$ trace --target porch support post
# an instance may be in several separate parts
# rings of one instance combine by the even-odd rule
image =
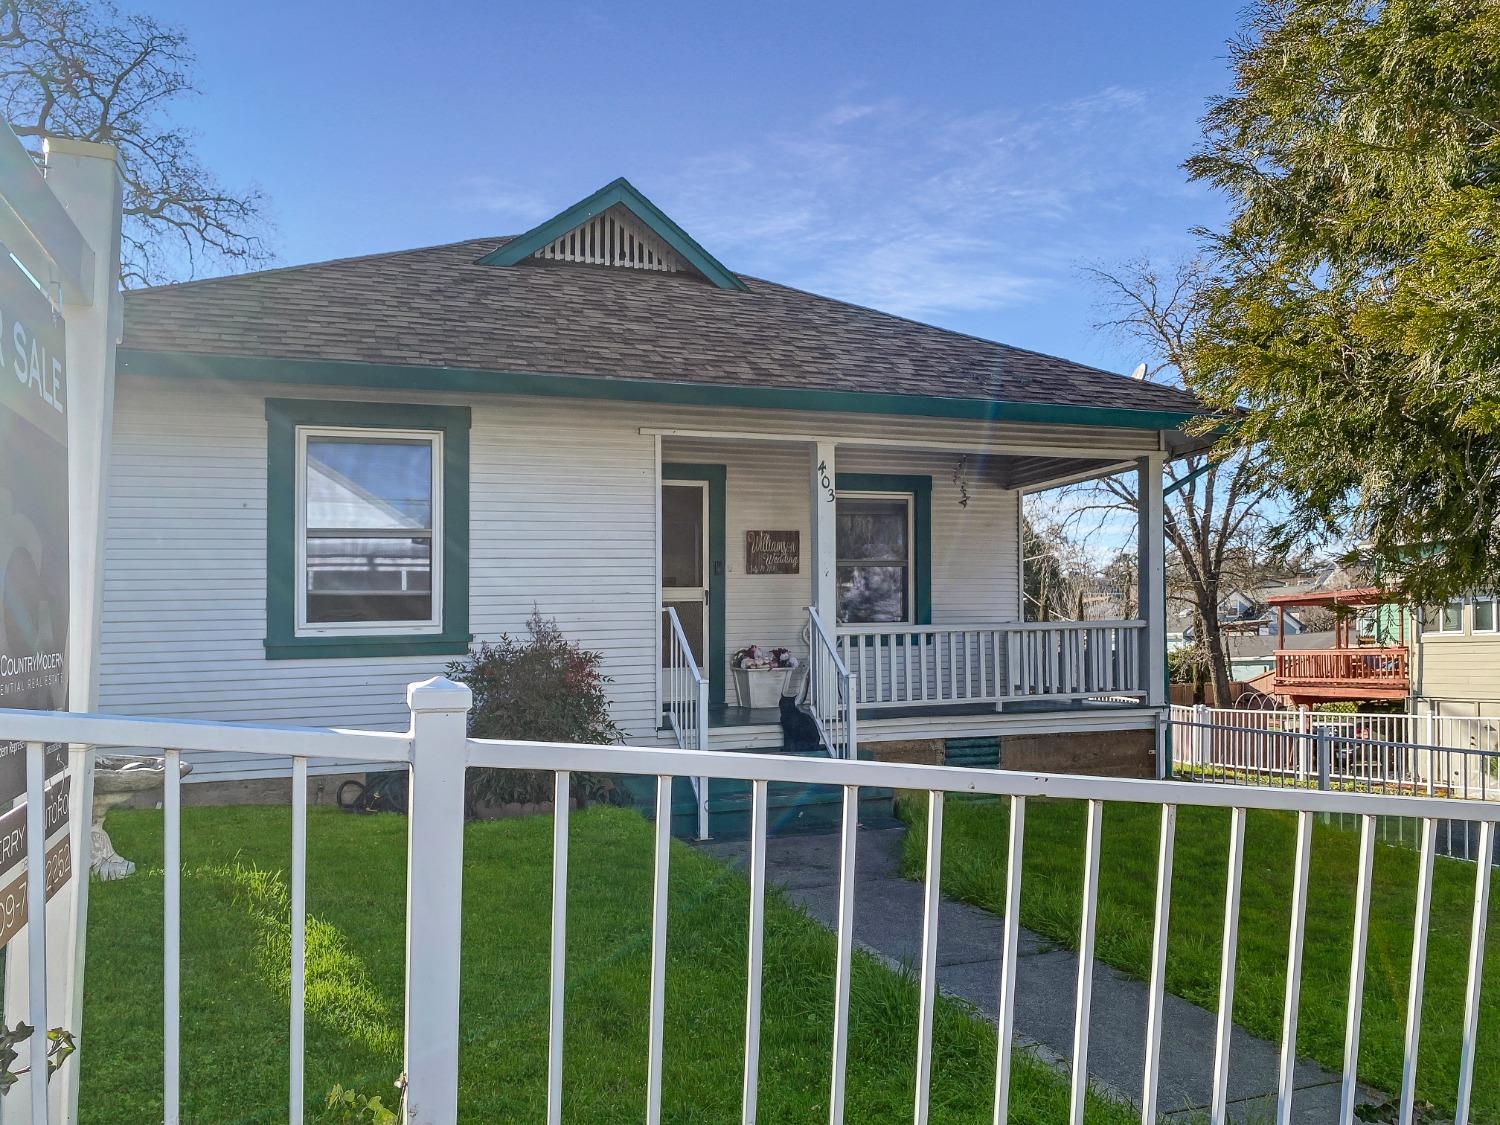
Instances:
[[[810,502],[811,554],[811,603],[831,635],[837,623],[836,501],[836,446],[832,440],[819,439],[810,445]]]
[[[1137,459],[1138,489],[1138,598],[1139,616],[1146,623],[1141,635],[1142,648],[1140,664],[1147,705],[1155,707],[1165,706],[1166,695],[1165,644],[1165,562],[1163,467],[1161,454]]]

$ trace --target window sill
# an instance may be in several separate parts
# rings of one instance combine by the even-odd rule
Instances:
[[[330,637],[318,636],[264,641],[267,660],[335,659],[342,658],[452,655],[467,655],[473,635],[412,634],[407,635],[345,636]]]

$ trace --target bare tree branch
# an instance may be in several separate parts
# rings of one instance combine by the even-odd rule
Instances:
[[[184,34],[147,16],[121,13],[109,0],[0,0],[0,108],[18,136],[37,139],[50,135],[110,144],[119,150],[125,181],[122,281],[128,288],[195,276],[201,267],[246,268],[267,263],[265,198],[256,187],[237,192],[223,188],[198,156],[193,133],[170,122],[170,108],[178,99],[197,93],[191,76],[197,60]]]

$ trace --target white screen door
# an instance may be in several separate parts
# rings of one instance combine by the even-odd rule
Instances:
[[[662,522],[661,545],[662,605],[676,611],[698,667],[706,672],[704,661],[708,646],[708,490],[706,482],[684,481],[663,483],[661,502]],[[662,656],[664,668],[669,660],[670,647],[667,620],[664,612]]]

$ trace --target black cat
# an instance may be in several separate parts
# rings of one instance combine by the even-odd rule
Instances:
[[[785,752],[802,753],[821,751],[824,747],[815,720],[800,708],[797,695],[782,694],[779,701],[780,717]]]

